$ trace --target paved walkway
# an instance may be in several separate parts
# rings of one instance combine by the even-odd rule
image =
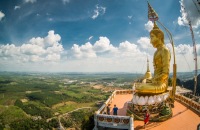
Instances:
[[[180,103],[179,102],[175,102],[175,108],[171,109],[173,110],[173,117],[166,121],[162,122],[151,122],[146,126],[146,130],[197,130],[198,123],[199,125],[200,123],[200,115],[195,114],[195,113]],[[116,95],[111,105],[111,114],[113,113],[112,109],[115,103],[118,108],[118,115],[126,115],[127,103],[129,100],[130,102],[132,98],[132,94],[128,94],[124,95]],[[134,121],[134,126],[135,130],[138,130],[143,129],[143,121]]]
[[[111,105],[111,116],[113,113],[113,108],[115,104],[118,108],[118,115],[123,116],[127,115],[126,114],[127,106],[128,104],[127,103],[129,100],[130,102],[133,96],[133,94],[127,94],[125,95],[116,95]]]

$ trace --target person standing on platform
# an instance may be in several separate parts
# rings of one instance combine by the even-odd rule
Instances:
[[[113,115],[117,115],[117,114],[118,109],[115,104],[113,110]]]
[[[108,104],[107,109],[107,114],[110,115],[110,104]]]
[[[145,110],[144,119],[144,128],[145,128],[147,123],[148,123],[150,118],[150,114],[149,114],[148,110]]]

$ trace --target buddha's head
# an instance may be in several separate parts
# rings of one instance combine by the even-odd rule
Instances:
[[[157,48],[160,44],[164,44],[164,34],[159,28],[156,24],[156,22],[154,22],[154,26],[152,30],[150,32],[150,41],[155,48]]]

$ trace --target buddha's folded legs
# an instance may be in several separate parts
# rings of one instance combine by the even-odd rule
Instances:
[[[136,83],[135,89],[136,87],[136,92],[137,92],[141,94],[156,94],[165,92],[167,89],[167,85],[164,83],[160,84],[148,83],[149,84],[143,83]]]

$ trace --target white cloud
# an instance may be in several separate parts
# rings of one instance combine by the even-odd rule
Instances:
[[[5,15],[4,13],[0,11],[0,22],[2,20]]]
[[[76,58],[81,58],[82,57],[82,53],[79,46],[80,45],[74,44],[71,49],[72,53],[72,57],[73,56]]]
[[[149,31],[149,32],[153,29],[153,25],[152,21],[148,21],[145,25],[145,29]]]
[[[37,2],[37,0],[24,0],[25,3],[33,3]]]
[[[76,45],[77,54],[81,54],[78,56],[80,56],[78,60],[68,60],[68,61],[65,67],[69,69],[65,69],[69,71],[74,70],[84,72],[130,72],[145,73],[146,69],[146,58],[148,55],[150,62],[150,69],[153,74],[153,55],[155,51],[155,49],[150,53],[146,50],[140,50],[142,49],[141,44],[136,44],[128,42],[130,41],[126,41],[121,43],[117,46],[114,48],[116,49],[115,53],[110,53],[109,57],[106,55],[101,55],[105,53],[106,52],[101,52],[101,54],[97,53],[98,52],[93,50],[93,53],[97,54],[96,55],[96,57],[90,57],[84,58],[86,57],[82,56],[84,52],[82,48],[84,47],[81,47],[85,45],[87,44],[82,45],[82,46]],[[193,47],[187,44],[181,44],[175,47],[177,69],[178,72],[190,71],[193,71],[194,61],[192,57],[193,57]],[[171,43],[170,45],[169,43],[165,45],[170,49],[171,55],[171,61],[170,72],[172,72],[173,68],[173,57]],[[88,49],[89,47],[91,51],[94,46],[90,43]],[[147,41],[142,38],[141,38],[137,40],[139,41]],[[197,46],[197,50],[200,50],[200,46],[198,44]],[[150,45],[149,49],[153,49],[152,45],[151,47]],[[75,46],[74,44],[74,48],[75,50]]]
[[[56,61],[60,60],[60,56],[64,49],[63,48],[61,43],[59,43],[61,39],[60,35],[56,34],[55,35],[53,30],[52,30],[48,32],[48,36],[47,36],[43,38],[39,37],[30,39],[29,42],[25,43],[18,47],[13,44],[1,45],[0,48],[0,57],[4,59],[17,61],[17,62],[21,63],[22,62],[37,62],[52,61]]]
[[[28,61],[35,62],[39,62],[43,60],[44,59],[37,55],[32,55],[30,56]]]
[[[11,57],[16,56],[20,54],[20,47],[17,47],[13,44],[10,45],[8,44],[4,45],[1,45],[0,48],[0,57],[5,57],[7,59],[6,57]]]
[[[128,57],[139,54],[143,54],[139,49],[137,45],[135,44],[133,44],[127,41],[123,42],[119,44],[119,47],[115,47],[111,44],[109,39],[106,37],[100,37],[99,40],[94,43],[94,45],[88,42],[80,46],[76,44],[74,44],[70,51],[71,53],[70,55],[74,57],[75,58],[79,59],[86,58],[94,58],[101,57],[110,58],[114,58],[126,56]]]
[[[45,50],[40,46],[32,44],[23,44],[20,48],[21,53],[28,55],[43,55],[45,52]]]
[[[146,48],[152,47],[150,43],[150,39],[147,37],[141,37],[137,42],[138,44],[139,42],[139,45],[144,49],[148,49]]]
[[[96,54],[94,50],[93,51],[93,47],[91,43],[87,42],[86,44],[80,46],[76,44],[73,45],[71,49],[71,55],[75,58],[79,59],[84,58],[92,58],[96,57]]]
[[[61,39],[60,35],[58,34],[54,34],[54,31],[52,30],[48,32],[48,36],[44,38],[44,43],[46,47],[54,45],[54,44],[58,44],[58,43]]]
[[[39,71],[55,71],[66,72],[64,71],[73,72],[126,72],[145,73],[146,69],[146,58],[148,55],[150,62],[150,69],[153,74],[153,57],[155,50],[149,42],[149,37],[141,37],[134,43],[127,41],[122,42],[117,45],[112,44],[110,40],[106,37],[99,37],[99,40],[93,43],[88,42],[83,44],[74,44],[69,50],[65,50],[60,42],[61,38],[59,34],[55,34],[53,30],[51,30],[46,37],[39,37],[31,38],[28,42],[23,44],[20,46],[15,46],[14,44],[0,45],[0,70]],[[183,71],[192,71],[194,66],[193,53],[193,46],[186,44],[181,44],[175,47],[175,49],[178,72]],[[171,65],[170,70],[172,73],[172,64],[173,60],[172,49],[171,45],[169,43],[165,45],[170,49],[171,53]],[[197,43],[197,49],[199,53],[200,51],[200,45]],[[200,52],[197,57],[200,58]]]
[[[54,54],[49,54],[46,56],[46,60],[51,61],[59,61],[60,59],[60,54],[52,53]]]
[[[63,46],[59,43],[54,43],[54,45],[50,46],[46,49],[46,52],[49,54],[56,53],[57,54],[63,51]]]
[[[92,36],[91,36],[87,39],[90,40],[94,37]]]
[[[63,4],[69,3],[71,1],[69,0],[62,0]]]
[[[18,6],[16,6],[15,5],[14,10],[20,9],[22,7]]]
[[[181,17],[178,17],[178,24],[181,26],[188,25],[187,15],[184,5],[183,0],[181,0],[180,3],[181,8],[180,13],[181,11]]]
[[[138,48],[136,44],[131,44],[130,42],[126,41],[119,44],[119,50],[121,50],[123,52],[128,51],[128,52],[137,50],[137,48]]]
[[[133,16],[128,16],[129,25],[130,24],[132,24],[133,18],[132,20]]]
[[[53,18],[48,18],[47,20],[51,22],[52,20],[53,22]]]
[[[200,44],[198,44],[196,46],[197,55],[200,56]],[[197,60],[200,61],[200,60]],[[198,59],[199,59],[199,58]]]
[[[96,5],[96,8],[93,12],[93,14],[91,18],[94,19],[95,19],[100,15],[104,15],[106,11],[106,8],[101,6]]]
[[[128,41],[123,42],[118,45],[120,46],[115,47],[111,44],[109,39],[106,37],[100,37],[98,41],[96,41],[93,45],[89,42],[84,44],[80,46],[76,44],[72,46],[70,55],[71,55],[78,60],[72,60],[68,59],[68,61],[66,64],[67,68],[71,70],[75,70],[83,72],[129,72],[133,72],[135,68],[142,67],[140,63],[145,64],[142,62],[146,62],[146,53],[139,50],[139,48],[137,44],[131,43]],[[140,60],[143,56],[144,60]]]
[[[185,54],[192,54],[193,53],[193,49],[192,46],[184,44],[179,44],[179,45],[175,47],[175,52],[178,54],[184,55]]]
[[[133,57],[131,58],[137,57],[136,59],[140,57],[145,55],[145,53],[140,50],[138,45],[137,45],[133,43],[128,42],[130,41],[127,41],[120,43],[118,48],[118,52],[116,53],[120,54],[116,57],[129,58],[130,58]]]
[[[189,17],[194,28],[196,28],[200,27],[200,13],[199,13],[197,8],[199,8],[195,6],[194,2],[196,2],[198,1],[188,0],[190,1],[186,0],[180,0],[181,10],[180,9],[181,15],[182,16],[178,17],[178,21],[177,21],[180,26],[187,26],[188,24],[187,16],[188,17]],[[197,3],[195,4],[199,5]]]
[[[94,45],[94,50],[97,52],[104,52],[111,51],[115,49],[111,43],[110,45],[110,40],[106,37],[99,37],[99,41],[96,41]]]
[[[132,19],[132,16],[128,16],[129,19]]]
[[[47,12],[46,15],[49,16],[51,15]]]
[[[33,36],[33,38],[29,40],[29,44],[37,45],[43,47],[45,46],[44,39],[40,37],[34,38]]]
[[[193,51],[193,46],[192,46],[188,44],[179,44],[178,46],[174,46],[175,52],[176,61],[177,67],[177,71],[180,72],[190,71],[190,72],[194,70],[194,63],[195,65]],[[173,52],[172,47],[170,43],[166,44],[166,45],[169,49],[171,53],[171,63],[173,62],[174,58],[173,60]],[[197,50],[199,49],[200,51],[200,47],[197,43]],[[199,60],[200,56],[199,54],[197,60],[198,58]],[[200,64],[198,64],[198,69],[200,66],[199,66]],[[172,69],[172,64],[171,65],[171,71]]]

